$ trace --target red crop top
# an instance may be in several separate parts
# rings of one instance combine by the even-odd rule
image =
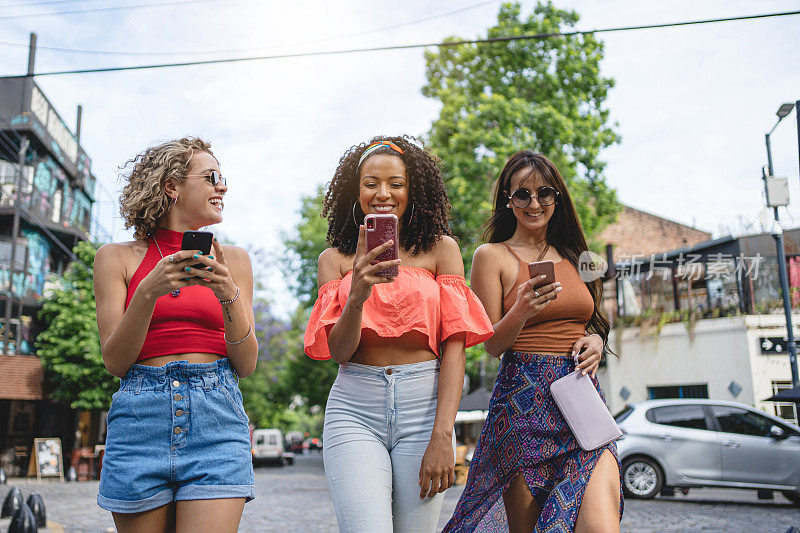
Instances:
[[[157,299],[146,337],[137,361],[164,355],[191,353],[204,353],[228,356],[224,337],[224,326],[221,305],[211,289],[201,286],[189,286],[181,289],[177,297],[167,294]],[[149,274],[161,258],[157,247],[151,238],[149,246],[144,258],[129,282],[125,306],[127,308],[141,280]],[[183,233],[162,229],[157,229],[154,237],[165,257],[180,250]]]
[[[483,342],[493,334],[493,326],[481,303],[467,286],[464,277],[450,274],[435,275],[423,268],[400,266],[398,277],[391,283],[374,285],[362,311],[362,329],[368,329],[385,338],[396,338],[411,331],[416,331],[426,335],[431,351],[439,356],[441,343],[454,334],[466,333],[466,348]],[[317,300],[312,310],[304,336],[305,353],[313,359],[330,359],[328,337],[330,330],[340,317],[347,300],[352,280],[352,270],[342,279],[331,280],[320,287]]]

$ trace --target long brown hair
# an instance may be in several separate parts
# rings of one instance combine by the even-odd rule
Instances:
[[[580,254],[588,250],[586,240],[574,206],[563,179],[554,163],[543,155],[529,150],[523,150],[513,155],[508,161],[501,172],[496,187],[494,205],[491,217],[484,226],[483,237],[485,241],[495,243],[503,242],[511,238],[516,231],[517,221],[512,210],[506,207],[509,201],[511,178],[518,172],[526,169],[530,171],[528,178],[536,174],[546,183],[558,191],[554,212],[548,223],[545,241],[578,270]],[[594,303],[594,310],[587,326],[587,331],[601,336],[605,345],[607,344],[610,324],[601,309],[603,287],[601,280],[595,280],[586,284]]]

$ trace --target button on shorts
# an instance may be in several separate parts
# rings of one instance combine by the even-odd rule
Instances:
[[[212,363],[171,362],[161,368],[135,364],[121,381],[120,390],[114,394],[107,420],[107,436],[97,500],[99,506],[112,512],[135,513],[153,509],[173,501],[230,498],[254,499],[254,482],[248,420],[243,407],[237,376],[228,359],[220,359]]]

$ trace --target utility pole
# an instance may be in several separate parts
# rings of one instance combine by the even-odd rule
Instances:
[[[774,222],[773,237],[776,241],[777,259],[786,324],[790,367],[793,387],[800,386],[800,380],[798,376],[797,357],[797,349],[794,337],[792,318],[792,311],[786,264],[786,260],[783,233],[779,218],[778,205],[788,205],[788,188],[785,203],[779,202],[770,198],[770,180],[774,180],[774,173],[771,150],[770,135],[777,126],[777,122],[770,132],[765,134],[765,141],[767,153],[768,175],[763,175],[767,197],[768,206],[773,208]],[[778,112],[779,122],[791,111],[789,107],[787,112],[785,107],[781,106],[782,111]]]

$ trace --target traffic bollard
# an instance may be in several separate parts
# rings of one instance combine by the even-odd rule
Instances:
[[[0,484],[6,484],[7,480],[5,470],[2,468],[0,468]]]
[[[19,508],[15,512],[8,529],[8,533],[38,533],[38,528],[36,518],[28,505],[23,502]]]
[[[42,496],[38,491],[34,491],[27,497],[26,503],[33,513],[36,519],[37,525],[40,527],[45,527],[47,523],[45,505]]]
[[[0,513],[0,518],[12,517],[16,511],[21,505],[23,503],[22,492],[16,487],[12,486],[5,498],[3,502],[2,509]]]

